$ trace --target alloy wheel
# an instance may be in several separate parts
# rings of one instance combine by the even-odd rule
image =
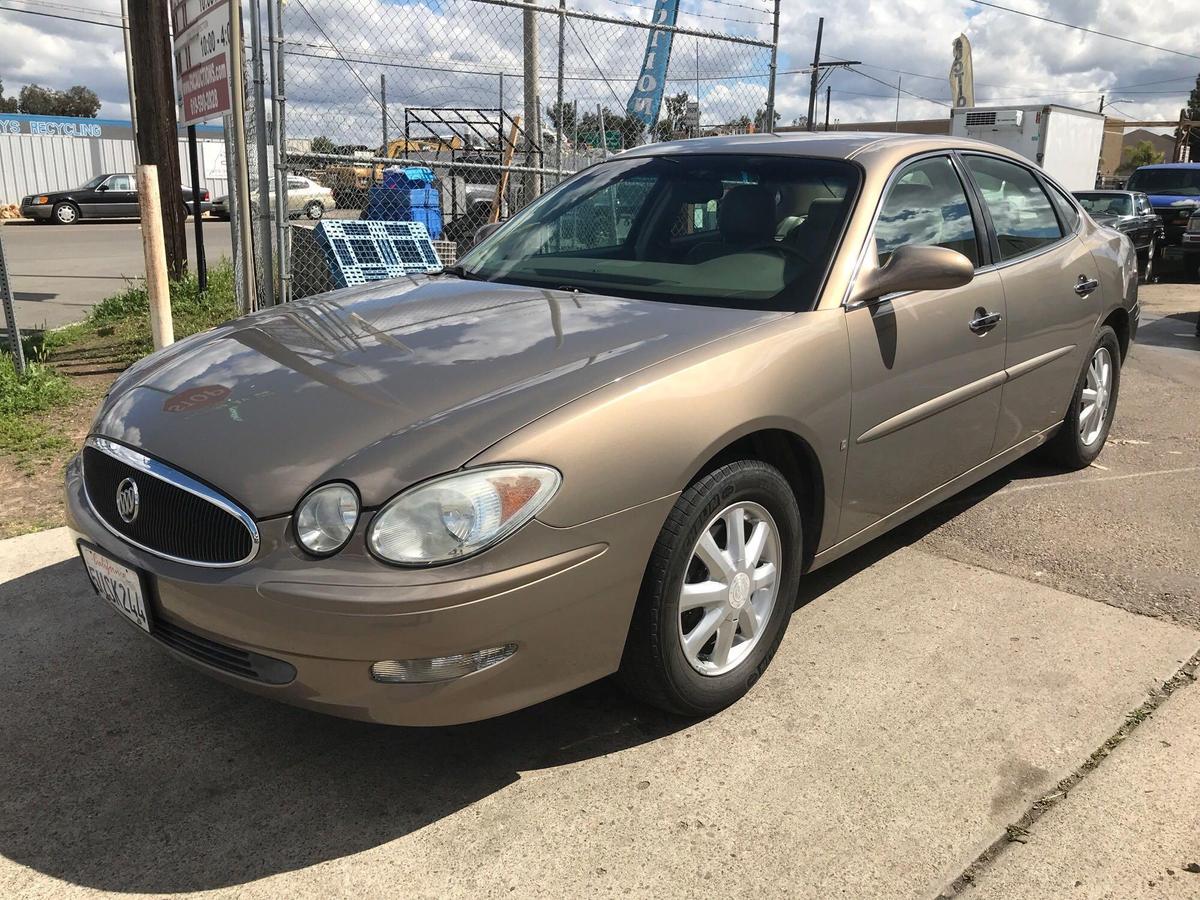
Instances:
[[[762,637],[776,603],[780,578],[781,550],[778,527],[768,511],[757,503],[745,501],[733,504],[716,515],[704,529],[692,551],[680,593],[678,635],[686,659],[695,670],[705,676],[719,676],[734,669],[749,656]]]
[[[1079,427],[1080,439],[1085,447],[1093,446],[1101,437],[1106,424],[1111,395],[1113,375],[1113,359],[1107,347],[1101,346],[1095,351],[1086,374],[1086,381],[1080,396]]]
[[[77,217],[76,211],[74,207],[68,204],[64,204],[58,208],[55,213],[57,220],[63,224],[70,224],[74,223]]]

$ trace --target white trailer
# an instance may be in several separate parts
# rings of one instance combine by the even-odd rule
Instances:
[[[985,140],[1016,152],[1035,162],[1068,190],[1090,190],[1095,187],[1104,133],[1105,118],[1102,114],[1056,105],[957,108],[952,111],[951,135]]]

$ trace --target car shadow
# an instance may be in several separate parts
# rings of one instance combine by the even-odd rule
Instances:
[[[1138,330],[1136,340],[1137,344],[1192,350],[1200,350],[1200,338],[1197,334],[1197,321],[1200,311],[1175,313],[1143,322]]]
[[[0,856],[63,881],[99,890],[160,894],[231,887],[375,848],[452,815],[520,780],[527,773],[618,752],[703,723],[673,717],[628,699],[607,679],[526,710],[476,724],[439,728],[396,728],[336,719],[244,694],[178,663],[97,601],[77,560],[64,561],[0,585],[0,676],[8,686],[0,755],[5,761]],[[803,579],[798,609],[890,554],[913,542],[1015,479],[1047,474],[1037,463],[1018,463],[846,557]]]

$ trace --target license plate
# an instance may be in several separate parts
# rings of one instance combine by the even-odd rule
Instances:
[[[99,595],[106,600],[123,615],[147,633],[151,631],[150,618],[143,588],[143,580],[139,571],[116,560],[88,545],[81,543],[79,547],[82,559],[94,587]]]

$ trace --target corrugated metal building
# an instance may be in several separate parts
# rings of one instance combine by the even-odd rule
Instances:
[[[18,203],[25,195],[75,187],[102,173],[134,172],[135,158],[132,128],[128,121],[10,114],[0,114],[0,203]],[[227,176],[223,130],[219,127],[201,126],[197,128],[201,183],[215,197],[227,193]],[[184,185],[190,186],[188,153],[186,137],[180,137],[179,151]]]

